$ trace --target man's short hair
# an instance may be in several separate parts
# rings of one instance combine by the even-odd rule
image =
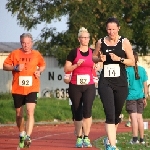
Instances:
[[[20,42],[21,40],[22,39],[26,37],[31,38],[32,42],[33,40],[33,38],[31,34],[29,33],[22,33],[24,34],[20,35]]]

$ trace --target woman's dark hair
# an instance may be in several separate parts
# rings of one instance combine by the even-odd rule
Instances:
[[[133,53],[135,60],[135,64],[134,68],[135,74],[135,78],[136,80],[140,79],[140,77],[138,73],[138,64],[137,66],[138,59],[138,55],[134,50]]]
[[[120,25],[119,24],[119,20],[118,22],[117,18],[111,17],[109,18],[108,19],[106,23],[106,27],[108,24],[109,23],[116,23],[118,28]]]

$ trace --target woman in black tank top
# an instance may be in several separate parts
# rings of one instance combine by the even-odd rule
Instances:
[[[103,62],[103,69],[101,73],[100,80],[99,78],[98,90],[103,106],[106,117],[106,128],[107,136],[109,136],[104,139],[104,145],[105,143],[106,150],[111,149],[116,150],[116,130],[117,126],[121,120],[119,117],[121,113],[122,109],[128,93],[127,78],[126,73],[125,66],[134,66],[134,59],[132,47],[128,39],[118,35],[120,28],[118,20],[115,18],[109,18],[106,23],[106,28],[108,35],[97,42],[95,51],[93,53],[93,60],[95,63],[98,62]]]

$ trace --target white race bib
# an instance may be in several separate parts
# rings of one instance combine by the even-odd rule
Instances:
[[[90,76],[88,75],[77,75],[77,85],[85,85],[89,83],[90,81]]]
[[[32,76],[19,76],[19,86],[32,86]]]
[[[120,75],[120,68],[119,64],[107,64],[109,65],[104,65],[104,77],[119,77]]]

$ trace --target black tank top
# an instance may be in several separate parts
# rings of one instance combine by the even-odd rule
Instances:
[[[126,54],[124,50],[122,48],[122,42],[124,38],[122,37],[120,37],[117,44],[114,46],[108,46],[105,42],[104,38],[101,39],[101,50],[104,56],[105,54],[106,56],[106,60],[107,61],[103,62],[103,69],[101,73],[100,80],[113,86],[113,85],[116,86],[125,86],[129,85],[127,83],[127,77],[125,67],[125,65],[119,61],[113,61],[110,56],[109,53],[113,53],[118,56],[122,58],[126,58]],[[104,77],[104,65],[108,65],[109,64],[119,64],[120,68],[120,76],[118,77]]]

